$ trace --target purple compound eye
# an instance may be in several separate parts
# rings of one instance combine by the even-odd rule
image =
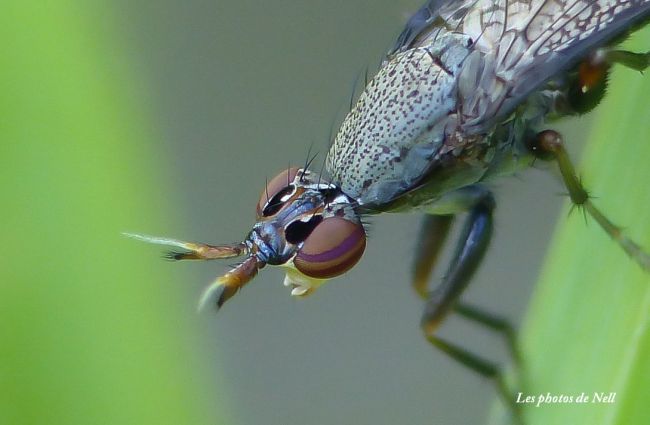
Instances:
[[[290,186],[299,170],[296,166],[283,171],[267,183],[261,194],[256,210],[258,218],[271,216],[281,209],[283,204],[280,199],[282,197],[280,192],[291,192]]]
[[[299,271],[309,277],[325,279],[335,277],[344,273],[354,266],[360,259],[364,251],[366,243],[366,236],[363,226],[359,223],[355,223],[340,217],[329,217],[320,222],[307,238],[294,259],[294,264]]]

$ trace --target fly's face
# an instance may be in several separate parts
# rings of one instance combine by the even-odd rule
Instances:
[[[258,271],[267,265],[280,266],[286,269],[284,285],[290,287],[292,296],[304,296],[310,294],[325,281],[344,273],[356,264],[364,252],[366,240],[364,228],[354,207],[354,202],[335,185],[322,182],[308,170],[289,168],[267,183],[256,206],[256,222],[244,241],[238,244],[221,246],[184,242],[170,239],[130,234],[135,238],[149,242],[179,247],[188,252],[173,252],[168,255],[172,259],[219,259],[246,256],[243,262],[210,285],[201,297],[200,306],[215,297],[218,308],[254,277]]]
[[[322,221],[328,193],[336,189],[326,184],[313,184],[308,178],[308,173],[298,176],[298,169],[288,169],[271,180],[263,190],[256,208],[257,220],[246,240],[246,244],[259,261],[271,265],[283,265],[292,260],[305,240]]]
[[[245,242],[251,254],[261,264],[282,266],[288,269],[284,284],[292,288],[292,295],[302,296],[310,293],[326,280],[338,276],[353,267],[361,256],[365,247],[365,232],[358,216],[353,207],[353,202],[334,185],[316,181],[311,171],[294,168],[290,168],[272,179],[262,192],[257,207],[257,222],[249,234]]]

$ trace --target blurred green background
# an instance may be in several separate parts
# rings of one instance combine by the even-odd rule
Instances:
[[[330,129],[342,118],[355,80],[367,66],[373,71],[420,0],[254,1],[80,1],[26,2],[4,1],[0,16],[3,46],[0,58],[0,186],[4,200],[0,265],[0,424],[312,424],[357,423],[461,424],[483,422],[494,396],[491,386],[436,352],[421,337],[418,323],[422,305],[408,287],[410,262],[418,228],[417,216],[383,216],[374,218],[367,255],[357,268],[304,301],[290,298],[278,270],[266,270],[218,315],[194,313],[199,290],[226,266],[214,263],[174,264],[160,260],[160,249],[120,237],[122,230],[211,242],[240,241],[254,219],[254,207],[266,177],[271,177],[289,164],[302,164],[311,143],[324,154]],[[519,321],[523,315],[560,210],[562,186],[548,172],[532,170],[517,178],[500,181],[494,186],[499,204],[494,245],[467,296],[469,300]],[[488,357],[504,358],[502,343],[491,335],[454,318],[442,328],[442,335],[465,343]],[[577,158],[589,121],[581,118],[562,128]],[[588,229],[595,244],[612,245],[593,224]],[[625,78],[637,84],[643,77],[628,71]]]

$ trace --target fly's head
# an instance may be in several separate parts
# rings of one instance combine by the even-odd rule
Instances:
[[[262,192],[257,207],[257,221],[245,242],[251,256],[255,257],[259,263],[286,267],[285,286],[291,287],[293,296],[303,296],[310,293],[326,280],[345,273],[360,259],[365,247],[365,231],[350,199],[335,185],[321,182],[309,171],[296,168],[290,168],[272,179]]]
[[[364,252],[366,241],[365,230],[355,209],[355,202],[347,196],[334,184],[323,182],[309,170],[289,168],[268,182],[262,192],[256,207],[256,222],[243,242],[238,244],[220,246],[183,242],[170,239],[136,235],[128,235],[149,242],[181,247],[185,251],[173,253],[168,257],[174,259],[212,259],[245,256],[243,262],[219,278],[208,287],[201,298],[200,306],[215,298],[218,308],[254,277],[266,264],[286,268],[284,285],[291,288],[291,295],[304,296],[311,293],[327,280],[343,274],[356,264]]]

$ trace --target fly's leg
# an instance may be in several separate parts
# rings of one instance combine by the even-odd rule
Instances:
[[[426,215],[421,225],[414,264],[414,268],[412,284],[413,288],[420,297],[424,299],[428,298],[430,275],[436,263],[442,247],[448,235],[454,216],[452,215]]]
[[[499,366],[494,363],[484,359],[439,337],[431,335],[426,338],[432,345],[458,362],[484,377],[490,379],[495,383],[498,394],[502,401],[510,410],[515,423],[520,425],[524,424],[521,410],[519,406],[515,401],[514,397]]]
[[[412,284],[415,291],[425,301],[429,295],[429,284],[432,270],[435,266],[442,247],[447,238],[454,216],[450,215],[426,215],[420,229],[420,237],[417,245]],[[502,334],[506,341],[510,355],[517,365],[521,366],[521,356],[516,341],[516,334],[515,329],[507,319],[473,306],[459,302],[454,307],[454,312],[468,320],[473,321],[493,331]]]
[[[454,312],[468,320],[474,321],[503,336],[506,342],[509,353],[517,368],[521,370],[522,364],[522,357],[517,342],[515,327],[505,318],[486,311],[478,307],[464,303],[458,302],[454,308]]]
[[[494,208],[494,199],[489,191],[479,186],[473,186],[461,190],[469,203],[469,215],[466,220],[460,240],[447,273],[441,284],[434,290],[428,294],[421,325],[427,335],[432,335],[445,317],[455,305],[463,291],[467,286],[487,250],[492,233],[492,212]]]
[[[610,50],[605,53],[605,61],[609,63],[617,63],[637,71],[643,71],[650,66],[650,52],[642,53],[637,53],[620,50]]]
[[[558,163],[563,182],[569,193],[571,201],[577,206],[584,209],[623,250],[646,271],[650,272],[650,256],[636,243],[624,235],[621,228],[612,223],[592,202],[588,192],[582,185],[569,158],[560,134],[553,130],[546,130],[539,133],[528,141],[528,147],[536,157],[545,160],[554,160]]]
[[[492,380],[495,384],[499,395],[512,412],[517,422],[521,422],[520,411],[498,365],[448,341],[435,335],[435,331],[450,312],[455,311],[467,318],[482,324],[492,329],[513,334],[512,329],[506,322],[480,310],[459,304],[458,300],[474,274],[484,256],[491,238],[493,225],[492,214],[495,205],[491,192],[479,186],[470,186],[456,192],[452,197],[454,205],[459,209],[469,210],[460,241],[446,275],[439,287],[428,293],[426,282],[452,221],[452,216],[439,216],[425,220],[423,230],[436,233],[421,234],[420,247],[425,248],[427,252],[419,252],[415,268],[415,281],[414,286],[419,294],[426,295],[426,303],[421,323],[426,339],[434,346],[453,359],[477,373]]]

